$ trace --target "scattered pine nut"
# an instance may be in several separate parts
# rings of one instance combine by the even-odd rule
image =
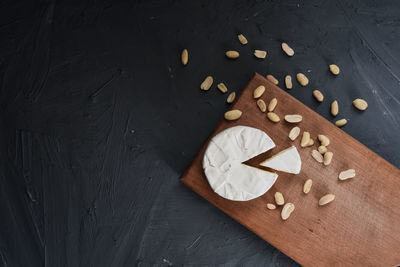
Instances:
[[[261,59],[265,59],[267,55],[267,52],[262,50],[254,50],[254,56]]]
[[[366,110],[368,106],[368,104],[365,100],[361,99],[356,99],[353,101],[353,105],[358,109],[362,111]]]
[[[331,107],[331,115],[333,116],[337,116],[338,112],[339,114],[339,108],[338,103],[336,100],[332,102]]]
[[[282,43],[281,45],[282,49],[287,55],[291,57],[292,56],[294,55],[294,50],[286,43]]]
[[[284,205],[285,201],[284,200],[283,194],[279,192],[276,192],[274,196],[276,204],[280,206]]]
[[[313,93],[313,95],[318,102],[323,102],[324,98],[323,94],[318,90],[314,90]]]
[[[267,80],[268,80],[274,84],[277,85],[279,84],[279,81],[272,75],[268,75],[266,76]]]
[[[324,154],[324,158],[323,162],[325,166],[328,166],[331,162],[333,155],[333,153],[329,151]]]
[[[205,91],[209,90],[213,83],[213,77],[211,76],[207,76],[203,82],[202,83],[200,87],[202,91],[203,90]]]
[[[265,104],[264,100],[260,99],[257,100],[257,105],[259,108],[261,112],[266,112],[266,102]]]
[[[267,203],[267,208],[270,210],[275,210],[276,208],[276,206],[275,205],[271,203]]]
[[[303,131],[303,135],[301,141],[301,147],[306,147],[308,144],[310,140],[310,133],[305,131],[304,133]]]
[[[293,141],[299,136],[300,132],[300,128],[296,126],[297,127],[292,128],[290,132],[289,133],[289,138]]]
[[[290,75],[286,75],[285,78],[285,85],[287,89],[292,89],[292,77]]]
[[[284,117],[286,122],[291,123],[298,123],[302,121],[302,116],[298,114],[288,114],[290,115],[285,115],[285,117]]]
[[[356,174],[354,169],[350,169],[345,171],[340,172],[339,176],[339,180],[346,180],[352,178],[354,178]]]
[[[320,207],[321,206],[325,205],[331,202],[335,199],[335,195],[331,194],[327,194],[320,198],[319,203]]]
[[[330,144],[330,141],[328,137],[324,135],[320,134],[319,133],[318,138],[321,143],[321,145],[326,147],[327,146]]]
[[[253,97],[256,99],[261,97],[265,91],[265,87],[262,85],[259,86],[255,89],[253,93]]]
[[[295,209],[295,205],[292,203],[286,203],[282,209],[281,214],[282,221],[283,220],[287,220],[291,214],[294,210]]]
[[[235,92],[231,92],[228,96],[227,99],[227,103],[229,103],[229,104],[234,102],[236,95],[236,93]]]
[[[326,147],[322,145],[318,147],[318,152],[323,155],[324,154],[328,151]]]
[[[242,111],[241,111],[237,109],[229,111],[228,111],[224,114],[224,118],[227,120],[231,121],[236,120],[240,118],[242,114]]]
[[[337,65],[333,64],[329,65],[329,68],[332,74],[337,75],[339,75],[340,71],[339,67]]]
[[[345,119],[339,119],[341,120],[337,120],[335,123],[336,126],[341,127],[347,124],[347,120]]]
[[[303,192],[304,194],[308,194],[310,192],[312,185],[312,181],[311,179],[307,179],[304,184],[303,188]]]
[[[268,106],[268,111],[272,112],[275,108],[277,104],[277,100],[278,99],[275,98],[271,99],[271,100]]]
[[[316,150],[312,150],[312,156],[317,162],[322,163],[323,163],[324,159],[321,153]]]
[[[272,112],[268,112],[267,115],[268,119],[271,121],[276,123],[280,121],[280,119],[278,115],[276,113]]]
[[[238,37],[238,38],[240,42],[240,43],[244,45],[248,43],[248,41],[244,35],[243,34],[239,34]]]
[[[296,76],[296,78],[300,85],[303,86],[303,87],[308,85],[309,81],[307,77],[302,73],[298,73]]]
[[[217,87],[222,93],[226,93],[228,90],[225,84],[223,83],[219,83],[217,86]]]
[[[184,49],[181,54],[181,61],[184,66],[187,65],[188,61],[188,50],[186,49]]]
[[[230,58],[231,59],[237,59],[239,56],[239,52],[232,50],[230,51],[228,51],[225,53],[226,57]]]

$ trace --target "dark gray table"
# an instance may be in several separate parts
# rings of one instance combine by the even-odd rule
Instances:
[[[340,117],[351,119],[344,130],[395,165],[400,167],[400,62],[400,2],[394,1],[270,1],[36,1],[2,1],[0,9],[0,223],[0,266],[147,266],[152,265],[293,266],[297,264],[218,210],[177,181],[228,106],[222,94],[214,87],[207,93],[200,91],[199,86],[204,77],[210,74],[236,92],[240,91],[254,72],[274,74],[282,83],[285,73],[306,72],[312,82],[307,88],[301,88],[296,84],[291,94],[330,120],[329,104],[334,98],[340,102]],[[356,96],[368,100],[369,108],[363,113],[356,111],[350,103]],[[280,41],[287,41],[296,51],[294,58],[289,58],[280,51]],[[317,88],[325,93],[326,102],[318,106],[310,93]],[[182,48],[188,48],[190,55],[189,66],[181,67],[179,56]],[[228,61],[223,54],[229,49],[239,50],[242,56],[236,61]],[[328,73],[327,66],[330,62],[341,66],[342,74],[336,78]],[[259,61],[251,55],[255,48],[268,50],[267,60]],[[250,43],[242,47],[236,37],[237,33],[244,33]]]

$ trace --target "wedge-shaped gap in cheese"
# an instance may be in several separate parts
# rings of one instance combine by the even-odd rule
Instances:
[[[268,167],[275,170],[289,173],[296,174],[300,173],[301,167],[301,159],[299,154],[295,146],[292,146],[288,148],[283,150],[272,157],[267,159],[261,163],[260,164],[261,166]]]

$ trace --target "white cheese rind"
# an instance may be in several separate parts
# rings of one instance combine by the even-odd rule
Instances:
[[[227,129],[221,132],[211,139],[203,158],[203,168],[208,181],[213,190],[222,197],[232,200],[241,201],[245,201],[253,199],[264,194],[275,182],[278,176],[276,173],[272,173],[248,166],[241,163],[254,157],[275,147],[274,143],[266,133],[258,129],[245,126],[236,126]]]
[[[268,159],[261,163],[260,164],[261,166],[268,167],[275,170],[289,173],[296,174],[300,173],[301,167],[301,159],[299,154],[295,146],[286,149],[280,152],[274,156]]]
[[[273,185],[276,181],[278,177],[277,173],[272,173],[258,169],[242,164],[237,164],[232,166],[232,170],[230,175],[225,176],[224,182],[214,189],[215,192],[221,196],[230,200],[243,201],[251,200],[260,196],[267,192]]]

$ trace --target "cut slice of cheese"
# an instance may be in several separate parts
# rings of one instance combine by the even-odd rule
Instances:
[[[290,173],[296,174],[300,173],[301,167],[301,159],[299,154],[295,146],[292,146],[282,151],[270,158],[259,164],[262,166],[267,167],[268,167],[275,170]]]
[[[264,132],[255,128],[244,126],[234,126],[221,132],[211,139],[203,157],[203,168],[208,181],[212,189],[218,194],[223,197],[231,200],[244,201],[250,200],[262,195],[274,184],[278,176],[276,173],[272,173],[243,164],[242,163],[254,157],[275,147],[274,143],[268,135]]]

